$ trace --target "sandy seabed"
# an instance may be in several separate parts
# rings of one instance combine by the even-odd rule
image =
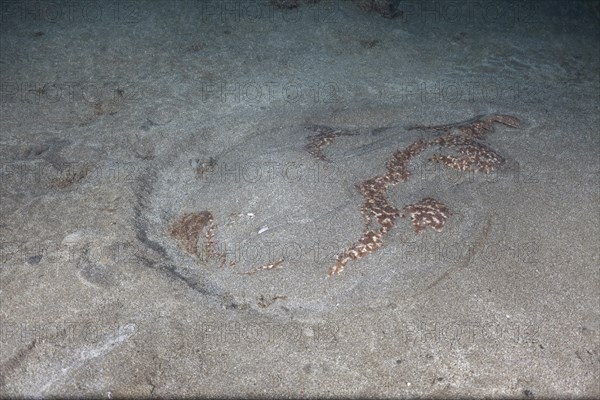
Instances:
[[[2,397],[130,397],[169,396],[401,398],[406,397],[599,397],[599,186],[599,2],[530,2],[358,1],[261,1],[3,2],[0,35],[0,320],[0,392]]]

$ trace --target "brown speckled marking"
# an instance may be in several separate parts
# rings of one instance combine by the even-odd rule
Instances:
[[[404,149],[396,151],[386,165],[387,171],[385,175],[368,179],[357,185],[357,190],[365,197],[361,212],[365,219],[366,231],[357,243],[336,257],[336,264],[331,268],[329,275],[340,274],[350,260],[357,260],[380,249],[383,245],[383,236],[391,230],[396,219],[401,214],[396,207],[390,205],[385,195],[390,187],[407,180],[410,176],[407,166],[408,162],[419,154],[430,145],[426,140],[420,139]],[[368,229],[374,217],[380,227],[377,231]]]
[[[261,271],[268,270],[279,269],[283,267],[282,265],[284,261],[284,258],[279,258],[279,259],[271,263],[255,267],[249,270],[244,272],[240,272],[240,274],[247,275],[251,275]]]
[[[517,118],[509,115],[499,114],[491,114],[489,115],[479,116],[469,120],[457,123],[444,125],[432,126],[417,125],[408,128],[408,130],[440,131],[445,132],[450,132],[456,130],[466,137],[474,139],[481,138],[484,134],[494,132],[494,124],[499,123],[512,128],[519,128],[521,125],[521,121]]]
[[[202,258],[198,248],[198,241],[202,232],[206,229],[205,236],[204,234],[206,257],[217,257],[223,265],[226,262],[225,255],[215,250],[215,232],[216,226],[211,212],[206,211],[184,214],[180,217],[170,226],[168,231],[171,236],[178,240],[185,251],[189,254],[197,258]]]
[[[309,142],[305,147],[308,153],[320,160],[324,161],[328,161],[322,150],[328,145],[332,143],[336,137],[343,136],[352,136],[356,134],[347,129],[335,129],[327,126],[315,125],[306,127],[306,129],[316,133],[315,135],[308,135]]]
[[[402,216],[403,218],[410,216],[413,225],[417,234],[426,229],[427,226],[432,227],[435,231],[440,232],[442,231],[446,221],[452,213],[444,204],[430,197],[423,199],[417,203],[412,205],[408,205],[404,207]]]
[[[330,270],[329,275],[340,274],[350,260],[357,260],[383,247],[383,236],[390,231],[400,213],[396,207],[390,205],[385,195],[389,187],[407,180],[410,176],[407,166],[408,162],[430,146],[453,149],[459,155],[435,154],[428,160],[443,163],[452,168],[465,171],[492,172],[505,162],[504,158],[487,146],[477,140],[485,134],[494,131],[494,124],[498,123],[514,128],[522,126],[520,120],[513,116],[500,114],[490,114],[459,123],[436,126],[415,126],[407,129],[429,130],[446,133],[432,140],[419,139],[404,149],[396,151],[386,165],[387,171],[385,175],[371,178],[356,185],[357,190],[363,195],[364,201],[361,212],[364,217],[366,227],[365,232],[358,242],[336,257],[336,263]],[[404,207],[402,217],[410,216],[417,234],[429,226],[440,233],[451,212],[444,204],[432,198],[426,198],[415,204]],[[333,140],[336,130],[320,126],[320,134],[312,137],[312,141],[306,148],[314,156],[323,160],[322,148]],[[370,229],[374,218],[380,229]]]
[[[505,162],[504,158],[487,146],[470,138],[466,138],[455,135],[449,134],[432,141],[436,144],[453,149],[460,155],[434,154],[429,160],[443,163],[451,168],[463,171],[473,171],[489,173],[495,170]]]

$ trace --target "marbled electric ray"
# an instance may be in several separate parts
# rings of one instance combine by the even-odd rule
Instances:
[[[162,247],[165,254],[182,273],[207,279],[227,291],[243,298],[259,293],[286,296],[288,307],[296,300],[318,307],[359,286],[382,285],[379,277],[386,275],[423,273],[432,267],[422,263],[399,265],[397,258],[398,237],[414,238],[409,222],[393,229],[397,216],[410,216],[418,232],[428,225],[441,232],[452,209],[459,208],[462,216],[453,227],[454,239],[471,237],[478,218],[458,199],[453,203],[453,195],[446,195],[440,184],[415,183],[409,178],[412,159],[439,161],[457,169],[452,163],[467,166],[463,168],[486,173],[500,166],[504,159],[482,142],[483,133],[491,132],[498,118],[486,116],[466,123],[416,129],[433,132],[427,138],[402,129],[389,134],[374,153],[362,157],[349,143],[364,143],[370,140],[370,130],[321,126],[266,130],[246,136],[237,144],[215,154],[199,154],[198,149],[187,149],[159,168],[145,199],[143,212],[148,238]],[[326,273],[339,274],[352,259],[356,265],[352,270],[344,272],[333,285]],[[439,204],[444,213],[441,221],[435,210],[419,213],[417,208],[432,207]],[[339,141],[346,145],[346,154],[335,153]],[[198,165],[210,165],[198,174]],[[483,169],[477,164],[481,159],[486,163]],[[366,256],[377,251],[377,259]],[[417,222],[419,215],[431,215]],[[415,209],[406,208],[401,211],[408,203]],[[435,197],[422,203],[426,197]]]

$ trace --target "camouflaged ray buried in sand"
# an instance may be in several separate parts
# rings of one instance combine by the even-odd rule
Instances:
[[[340,274],[350,261],[360,259],[384,247],[383,238],[393,227],[397,218],[409,216],[417,234],[429,227],[438,232],[442,231],[447,220],[452,214],[449,208],[438,200],[428,197],[414,204],[405,206],[402,210],[389,203],[386,194],[390,188],[409,179],[411,175],[408,169],[408,163],[429,147],[436,147],[440,153],[433,154],[429,161],[440,163],[457,170],[487,173],[494,171],[505,162],[504,158],[483,143],[481,139],[487,133],[494,132],[494,124],[500,124],[513,128],[519,128],[521,124],[517,118],[508,115],[492,114],[479,117],[460,123],[436,126],[414,126],[407,129],[442,133],[431,139],[419,139],[405,148],[395,151],[385,165],[386,173],[360,182],[354,185],[365,201],[360,209],[364,220],[364,232],[360,239],[336,257],[335,265],[330,268],[329,275]],[[227,259],[226,255],[215,250],[215,225],[212,214],[208,211],[181,215],[170,227],[167,233],[177,240],[184,251],[199,260],[200,253],[219,260],[221,264],[235,268],[236,263]],[[307,136],[309,142],[304,149],[314,157],[323,162],[330,162],[322,151],[338,137],[357,135],[353,130],[323,126],[310,126],[305,128],[315,134]],[[267,264],[257,266],[240,274],[251,275],[260,271],[278,269],[282,268],[285,260],[281,258]],[[198,247],[201,238],[203,248],[201,252]]]

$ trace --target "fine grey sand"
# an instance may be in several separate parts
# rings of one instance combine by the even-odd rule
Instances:
[[[600,334],[599,225],[600,5],[598,1],[549,2],[341,1],[180,1],[114,2],[3,2],[0,44],[0,397],[210,397],[501,398],[600,397]],[[424,204],[444,205],[433,222],[414,217],[425,229],[415,229],[409,212]],[[387,183],[370,198],[359,189],[376,177]],[[383,232],[361,257],[343,257],[366,246],[367,232]],[[374,211],[383,203],[391,210],[390,230]],[[416,143],[427,143],[420,153],[400,159]]]

